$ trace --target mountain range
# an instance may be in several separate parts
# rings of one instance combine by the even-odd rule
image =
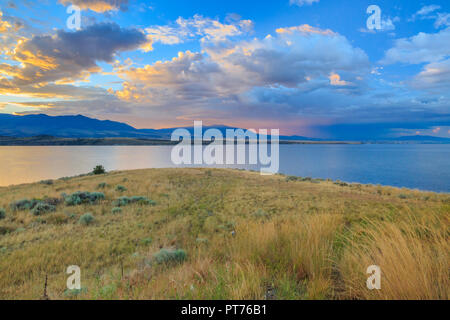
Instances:
[[[137,129],[127,124],[108,120],[100,120],[80,115],[54,116],[50,116],[43,114],[36,114],[20,116],[8,114],[0,114],[0,136],[16,137],[47,136],[52,136],[62,138],[112,138],[116,137],[129,138],[159,139],[170,140],[172,132],[179,128],[151,129]],[[220,130],[225,137],[227,129],[240,129],[222,125],[216,125],[214,126],[203,126],[203,131],[213,128]],[[280,136],[280,139],[296,141],[297,140],[306,140],[310,141],[321,140],[307,137],[297,136]],[[194,127],[181,127],[189,131],[193,135]]]
[[[61,138],[134,138],[153,139],[170,140],[172,132],[178,128],[154,129],[137,129],[125,123],[107,120],[100,120],[80,115],[50,116],[43,114],[33,114],[20,116],[9,114],[0,114],[0,136],[9,137],[22,137],[49,136]],[[387,142],[422,143],[426,142],[433,143],[450,143],[450,139],[446,138],[420,135],[414,136],[405,136],[380,140],[377,142]],[[320,139],[294,135],[295,136],[280,136],[280,140],[287,141],[325,141]],[[203,131],[212,128],[220,130],[225,137],[227,129],[240,129],[223,125],[217,125],[215,126],[203,126]],[[181,127],[188,130],[193,135],[194,127]]]

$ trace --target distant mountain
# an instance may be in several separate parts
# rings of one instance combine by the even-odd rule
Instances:
[[[438,137],[423,135],[416,135],[412,136],[405,136],[394,138],[389,139],[390,141],[409,142],[418,142],[423,143],[427,142],[442,143],[450,143],[450,138]]]
[[[0,114],[0,135],[6,136],[25,137],[41,135],[47,135],[59,137],[132,137],[144,136],[151,138],[159,137],[156,130],[147,130],[143,133],[129,125],[123,123],[106,120],[100,120],[86,117],[81,115],[71,116],[50,116],[42,114],[18,116],[7,114]]]
[[[137,129],[125,123],[107,120],[100,120],[80,115],[50,116],[43,114],[37,114],[20,116],[0,113],[0,136],[22,138],[27,137],[44,136],[63,138],[137,138],[170,140],[172,132],[177,128],[155,129]],[[408,136],[386,139],[377,139],[373,141],[365,141],[375,143],[382,142],[393,143],[391,142],[406,143],[450,143],[450,139],[438,137],[417,135],[415,136]],[[292,142],[299,141],[323,142],[325,139],[318,139],[294,135],[296,136],[280,136],[280,141]],[[213,126],[203,126],[203,132],[211,128],[218,129],[226,138],[226,130],[238,128],[221,125],[215,125]],[[194,136],[194,127],[181,127],[187,130]],[[341,141],[338,138],[333,140]]]
[[[127,124],[108,120],[100,120],[79,115],[55,116],[50,116],[43,114],[26,115],[21,116],[6,114],[0,114],[0,136],[17,137],[50,136],[65,138],[113,138],[117,137],[126,138],[169,139],[173,131],[178,128],[156,129],[137,129]],[[211,128],[219,129],[225,138],[227,129],[240,129],[217,124],[216,126],[203,126],[203,132]],[[296,136],[280,136],[280,140],[287,140],[291,141],[302,140],[308,140],[310,141],[319,140],[306,137]],[[194,134],[194,127],[182,127],[190,132],[193,137]]]

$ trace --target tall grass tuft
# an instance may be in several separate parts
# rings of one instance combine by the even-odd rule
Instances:
[[[449,270],[450,246],[448,239],[448,229],[440,223],[438,217],[433,215],[427,216],[416,216],[410,215],[406,220],[399,222],[376,221],[365,219],[363,225],[348,235],[349,246],[338,263],[339,269],[344,282],[344,289],[343,298],[356,299],[449,299],[449,285],[450,274]],[[381,269],[381,290],[368,290],[365,281],[368,277],[366,270],[369,265],[378,265]]]

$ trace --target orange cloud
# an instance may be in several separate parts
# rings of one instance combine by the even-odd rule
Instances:
[[[103,13],[109,11],[115,10],[119,10],[122,5],[126,5],[128,2],[128,0],[60,0],[59,2],[64,5],[75,5],[79,7],[84,10],[88,9],[98,13]]]
[[[330,84],[334,86],[343,86],[351,84],[352,83],[342,80],[341,79],[340,75],[336,74],[338,73],[331,73],[329,76]]]
[[[306,34],[311,34],[332,35],[336,35],[336,33],[329,29],[325,30],[313,27],[307,24],[303,24],[303,25],[285,28],[279,28],[275,31],[279,34],[292,34],[296,32]]]
[[[2,20],[3,14],[2,10],[1,12],[0,10],[0,33],[4,33],[5,32],[10,28],[11,28],[11,24],[7,21]]]

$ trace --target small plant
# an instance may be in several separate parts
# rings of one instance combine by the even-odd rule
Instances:
[[[86,213],[82,215],[79,220],[79,224],[85,225],[85,226],[89,225],[94,222],[95,219],[91,213]]]
[[[296,181],[299,180],[299,177],[295,176],[288,176],[284,179],[288,182],[292,181]]]
[[[117,199],[116,200],[114,203],[115,206],[119,207],[128,205],[132,203],[136,203],[146,205],[156,205],[156,202],[147,198],[142,196],[138,196],[128,197],[124,196]]]
[[[123,185],[119,185],[116,187],[116,191],[121,192],[123,192],[127,191],[126,187],[122,186]]]
[[[187,256],[186,252],[184,250],[180,249],[161,249],[161,250],[153,255],[153,257],[154,261],[158,264],[177,264],[181,263],[186,260]]]
[[[38,203],[31,211],[31,213],[35,216],[39,216],[49,212],[54,212],[56,209],[56,207],[52,205],[46,203],[40,202],[42,203]]]
[[[105,182],[101,182],[103,183],[98,184],[97,189],[102,189],[106,188],[107,184]]]
[[[99,192],[82,192],[78,191],[70,195],[63,194],[63,197],[67,206],[73,206],[80,205],[86,203],[90,204],[94,204],[101,200],[105,199],[105,195],[103,193]]]
[[[119,207],[116,207],[112,208],[112,213],[114,214],[118,214],[122,212],[122,209]]]
[[[4,209],[0,208],[0,220],[4,219],[6,217],[6,213]]]
[[[40,181],[41,184],[48,185],[53,185],[54,181],[53,183],[53,180],[44,180]]]
[[[95,175],[105,174],[106,172],[105,168],[101,165],[97,165],[93,170],[92,174],[93,173]]]
[[[151,244],[152,243],[152,239],[150,238],[145,238],[141,240],[141,244],[144,244],[142,245],[147,246]]]
[[[40,201],[35,199],[30,200],[26,199],[22,199],[22,200],[17,201],[10,204],[10,206],[11,210],[15,211],[19,211],[30,210],[34,208]]]

